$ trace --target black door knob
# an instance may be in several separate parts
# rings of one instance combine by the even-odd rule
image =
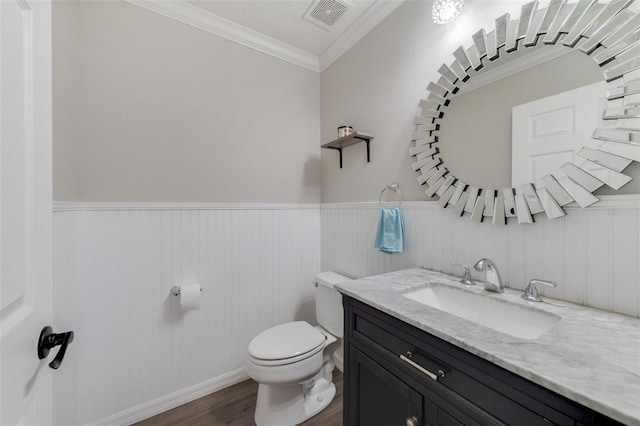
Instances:
[[[74,339],[74,332],[70,331],[62,333],[53,333],[52,327],[46,325],[42,330],[39,336],[37,350],[39,359],[45,359],[49,354],[50,350],[56,346],[61,346],[61,347],[53,361],[48,365],[53,369],[58,369],[62,362],[68,346]]]

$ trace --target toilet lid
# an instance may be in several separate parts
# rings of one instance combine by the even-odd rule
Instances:
[[[312,351],[325,342],[325,336],[305,321],[298,321],[283,324],[276,326],[264,331],[255,337],[249,344],[249,354],[254,358],[266,360],[274,360],[290,358]]]

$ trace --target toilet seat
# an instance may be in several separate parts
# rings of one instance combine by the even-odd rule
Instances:
[[[248,349],[251,361],[259,365],[282,365],[294,363],[310,357],[323,350],[325,344],[326,336],[305,321],[297,321],[283,324],[276,326],[264,331],[255,337],[250,343]]]

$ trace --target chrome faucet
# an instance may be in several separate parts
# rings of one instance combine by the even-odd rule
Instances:
[[[463,277],[459,280],[460,283],[467,286],[472,286],[476,284],[472,278],[471,275],[469,268],[467,265],[460,264],[455,262],[451,262],[451,266],[457,267],[464,268],[464,273]]]
[[[539,295],[536,286],[538,283],[547,287],[553,288],[557,286],[557,284],[555,281],[551,281],[539,279],[531,279],[524,293],[521,297],[525,300],[532,302],[541,302],[542,298]]]
[[[484,286],[485,284],[485,290],[500,293],[504,292],[504,287],[502,279],[497,267],[495,263],[490,259],[486,258],[482,258],[473,266],[477,271],[485,273]]]

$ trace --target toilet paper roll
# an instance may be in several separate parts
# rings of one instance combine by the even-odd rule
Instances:
[[[200,309],[201,291],[200,285],[193,284],[191,285],[182,285],[180,289],[180,302],[181,308],[187,311]]]

